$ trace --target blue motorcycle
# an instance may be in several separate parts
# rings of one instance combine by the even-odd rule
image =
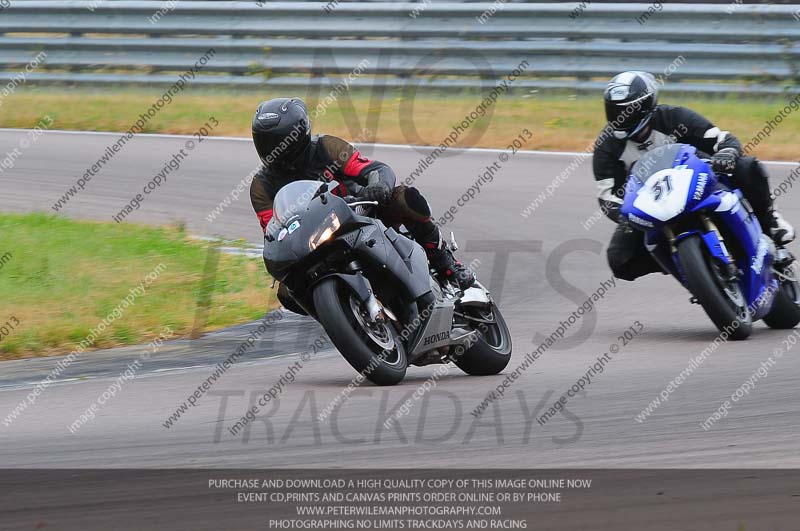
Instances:
[[[761,319],[772,328],[792,328],[800,322],[800,288],[794,268],[794,257],[784,248],[776,247],[772,239],[765,235],[749,204],[740,191],[730,186],[729,176],[713,172],[707,159],[701,158],[694,146],[673,144],[654,149],[643,156],[633,165],[625,189],[622,217],[632,226],[645,232],[645,245],[664,271],[676,277],[692,294],[692,302],[700,304],[719,330],[732,339],[745,339],[751,334],[753,321]]]

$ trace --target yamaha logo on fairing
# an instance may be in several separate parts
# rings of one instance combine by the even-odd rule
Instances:
[[[649,227],[654,227],[653,223],[634,214],[629,214],[629,217],[628,215],[630,221],[639,225]]]
[[[432,344],[450,338],[450,331],[446,331],[441,333],[426,337],[423,342],[423,346]]]
[[[708,173],[698,173],[698,182],[693,196],[693,200],[697,200],[701,199],[708,179]]]
[[[757,251],[757,255],[753,258],[752,269],[756,274],[760,274],[763,268],[765,259],[768,249],[768,247],[763,236],[759,241],[759,245]]]

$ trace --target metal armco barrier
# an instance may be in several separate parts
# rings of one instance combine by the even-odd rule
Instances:
[[[609,76],[626,69],[645,69],[667,80],[665,90],[717,93],[769,93],[796,92],[800,58],[800,6],[725,4],[666,4],[658,11],[653,4],[582,4],[496,3],[267,2],[184,1],[155,18],[167,2],[141,1],[58,1],[16,0],[0,14],[0,81],[12,79],[40,51],[47,53],[44,63],[27,75],[28,82],[88,84],[170,84],[211,47],[216,53],[193,82],[203,85],[242,87],[270,84],[285,86],[329,85],[359,69],[348,83],[355,86],[478,88],[492,85],[525,59],[531,65],[514,84],[514,89],[557,88],[598,89]],[[495,7],[494,15],[481,17]]]

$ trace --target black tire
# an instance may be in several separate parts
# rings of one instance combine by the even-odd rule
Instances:
[[[768,314],[763,317],[763,320],[769,327],[777,329],[790,329],[795,327],[800,321],[800,286],[797,281],[788,279],[780,281],[780,287],[775,297],[772,308]]]
[[[746,302],[739,291],[740,300],[738,304],[725,292],[722,279],[714,271],[714,266],[699,237],[693,236],[680,241],[677,246],[680,263],[689,285],[689,290],[696,298],[719,331],[727,333],[729,339],[738,340],[746,339],[752,333],[752,318],[748,310]],[[738,327],[732,326],[738,321]]]
[[[352,367],[376,385],[394,385],[403,380],[407,367],[407,359],[404,347],[392,325],[386,324],[386,331],[391,335],[395,348],[388,356],[380,357],[384,350],[380,345],[373,341],[358,320],[350,304],[351,291],[344,283],[334,278],[330,278],[321,282],[314,290],[313,298],[318,318],[334,345]]]
[[[463,310],[468,314],[483,319],[493,320],[494,324],[486,324],[485,332],[478,328],[478,338],[475,344],[461,354],[461,347],[457,347],[454,358],[454,362],[461,370],[470,375],[481,376],[494,375],[499,373],[505,369],[511,358],[512,347],[511,334],[503,317],[498,308],[494,307],[488,312],[471,309]]]

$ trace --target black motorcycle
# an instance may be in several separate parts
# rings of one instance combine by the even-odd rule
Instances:
[[[284,186],[275,197],[272,218],[267,226],[264,259],[269,272],[288,291],[298,310],[314,317],[323,327],[338,350],[355,369],[376,385],[395,385],[403,379],[409,364],[420,366],[453,362],[466,373],[473,375],[493,375],[503,370],[510,360],[512,345],[508,327],[486,289],[477,282],[465,291],[430,268],[425,251],[402,230],[386,226],[373,215],[377,203],[335,196],[328,184],[302,179]]]

